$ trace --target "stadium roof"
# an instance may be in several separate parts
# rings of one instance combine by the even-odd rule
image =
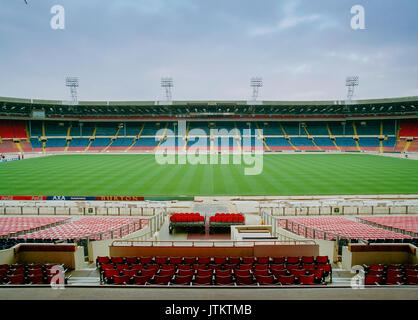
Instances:
[[[75,105],[67,101],[9,98],[0,98],[0,115],[10,115],[31,116],[33,110],[44,110],[47,117],[60,115],[77,116],[98,116],[102,115],[121,116],[139,115],[148,116],[174,116],[178,117],[187,116],[197,116],[201,117],[210,116],[235,115],[258,116],[283,115],[317,115],[324,116],[347,115],[368,115],[377,114],[398,115],[407,114],[418,115],[418,96],[410,97],[349,101],[342,100],[324,101],[205,101],[174,101],[170,102],[164,101],[80,101]]]

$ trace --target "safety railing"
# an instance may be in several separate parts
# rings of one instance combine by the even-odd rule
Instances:
[[[116,240],[112,242],[112,246],[136,246],[159,247],[226,247],[253,247],[259,245],[286,245],[309,244],[317,244],[312,240],[272,240],[218,240],[214,241],[204,240],[189,240],[167,241],[142,241],[120,240]]]

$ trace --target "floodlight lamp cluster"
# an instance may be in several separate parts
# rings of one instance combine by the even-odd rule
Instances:
[[[346,86],[358,86],[359,84],[359,76],[351,76],[346,78]]]
[[[79,87],[79,79],[76,77],[66,77],[65,82],[67,87]]]

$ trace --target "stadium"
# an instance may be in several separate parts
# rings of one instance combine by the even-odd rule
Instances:
[[[189,314],[165,302],[173,300],[206,301],[240,300],[244,301],[315,300],[418,300],[418,116],[415,65],[402,68],[405,77],[395,79],[401,84],[392,90],[374,87],[369,79],[386,79],[390,71],[376,66],[385,54],[360,59],[355,55],[342,55],[345,60],[362,64],[367,81],[362,95],[375,99],[358,99],[359,76],[342,76],[347,70],[343,64],[327,67],[338,54],[328,54],[319,74],[328,87],[320,94],[308,90],[314,76],[304,68],[292,67],[292,53],[287,55],[284,80],[278,80],[274,66],[265,61],[261,70],[288,90],[283,95],[270,88],[264,99],[260,91],[269,85],[262,77],[250,77],[250,99],[241,85],[219,80],[232,70],[239,75],[241,66],[229,69],[236,61],[228,56],[228,67],[214,73],[219,85],[202,90],[210,99],[194,99],[200,92],[196,82],[214,68],[204,50],[199,48],[208,66],[192,70],[196,57],[172,67],[177,72],[184,99],[174,99],[174,77],[158,76],[160,87],[150,83],[149,73],[163,70],[161,61],[153,62],[153,53],[166,58],[164,50],[146,51],[146,63],[131,54],[133,47],[124,47],[126,39],[111,38],[116,44],[102,55],[107,59],[116,51],[129,62],[126,66],[122,58],[115,58],[114,67],[103,70],[94,53],[101,47],[87,29],[85,39],[77,25],[60,39],[49,36],[67,47],[66,67],[37,75],[41,67],[31,63],[19,45],[25,71],[17,63],[12,64],[22,75],[4,65],[8,79],[0,79],[0,168],[0,300],[113,300],[158,301],[159,315]],[[281,10],[291,17],[274,28],[255,28],[249,37],[270,36],[292,28],[301,21],[316,22],[315,16],[294,17],[298,4],[286,3]],[[133,17],[151,15],[153,20],[171,6],[141,8],[141,13],[130,13]],[[227,311],[229,315],[248,315],[244,302]],[[72,99],[57,99],[63,86],[54,83],[63,79]],[[147,82],[140,91],[117,76]],[[205,306],[203,317],[222,314],[215,305]],[[334,80],[345,79],[346,95],[335,91]],[[142,64],[154,65],[131,78],[130,70]],[[186,55],[189,47],[176,44],[169,52]],[[84,61],[73,41],[79,44],[90,58]],[[164,98],[149,98],[156,86]],[[118,79],[106,86],[108,70]],[[49,63],[35,50],[40,65]],[[256,54],[263,51],[252,42],[251,47]],[[81,73],[84,77],[66,76],[67,72]],[[44,54],[53,61],[54,49]],[[376,69],[386,76],[369,75]],[[35,78],[33,90],[26,85]],[[67,4],[73,11],[79,4]],[[130,100],[131,92],[140,98]],[[222,40],[221,30],[215,33]]]

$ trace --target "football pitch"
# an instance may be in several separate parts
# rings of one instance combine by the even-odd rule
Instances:
[[[373,155],[355,154],[264,154],[262,174],[256,175],[244,175],[244,169],[249,166],[243,163],[238,165],[231,164],[171,164],[161,165],[156,162],[154,155],[136,154],[117,155],[106,154],[102,155],[60,155],[29,159],[4,163],[0,163],[0,195],[54,195],[77,196],[238,196],[322,195],[383,194],[418,194],[418,161]]]

